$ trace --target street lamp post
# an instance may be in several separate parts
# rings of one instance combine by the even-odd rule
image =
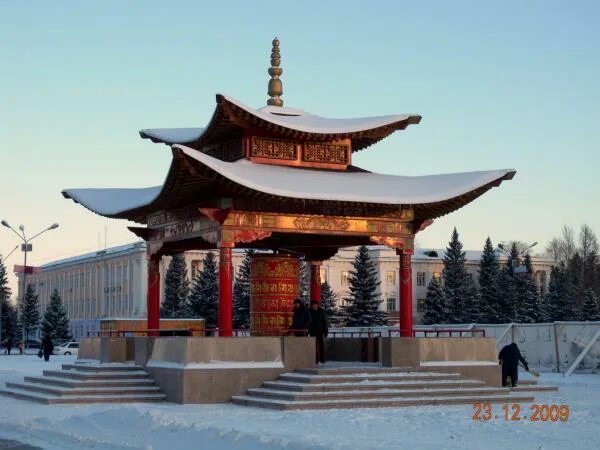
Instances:
[[[24,304],[27,286],[26,282],[27,272],[27,253],[32,251],[31,241],[45,232],[51,230],[58,228],[60,224],[55,223],[31,237],[32,238],[27,238],[25,234],[25,227],[22,225],[19,226],[20,233],[15,230],[6,220],[2,220],[0,223],[14,232],[22,241],[21,248],[24,253],[24,259],[23,282],[21,301],[21,316],[23,313]],[[29,336],[25,336],[25,325],[22,320],[22,335],[24,346],[26,345],[27,337]]]
[[[1,349],[2,341],[2,309],[3,303],[5,299],[5,292],[3,288],[0,294],[0,347]],[[14,252],[18,247],[18,245],[17,245],[1,260],[0,259],[0,263],[4,263]]]

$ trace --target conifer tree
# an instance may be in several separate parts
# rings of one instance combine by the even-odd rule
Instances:
[[[502,296],[499,285],[500,271],[498,260],[491,240],[488,236],[486,240],[480,262],[479,276],[480,304],[481,312],[479,321],[482,323],[499,323],[498,313],[501,308],[502,302]]]
[[[42,332],[44,337],[49,335],[52,340],[70,340],[71,336],[69,328],[69,320],[66,312],[63,306],[62,301],[57,289],[54,289],[51,296],[50,301],[46,309],[42,323]]]
[[[387,314],[378,308],[382,301],[380,295],[377,291],[380,284],[378,280],[376,267],[370,256],[366,246],[361,246],[358,250],[357,254],[353,262],[353,270],[350,271],[348,280],[349,284],[349,297],[345,299],[347,303],[346,309],[347,319],[347,326],[374,326],[385,325],[387,322]]]
[[[517,266],[519,258],[519,251],[515,242],[513,242],[508,257],[506,264],[502,268],[500,274],[499,285],[501,293],[501,299],[498,310],[499,323],[518,322],[518,310],[517,287],[515,277],[515,267]]]
[[[4,342],[5,336],[9,336],[8,335],[5,330],[5,326],[11,326],[7,323],[10,320],[9,311],[11,307],[9,301],[11,293],[11,290],[8,284],[7,272],[1,254],[0,256],[0,319],[1,329],[0,342]]]
[[[321,285],[321,306],[327,314],[329,321],[330,326],[334,327],[343,325],[343,318],[340,309],[337,305],[338,296],[331,288],[331,287],[327,281],[324,281]]]
[[[26,289],[25,296],[21,310],[21,315],[20,319],[25,333],[25,340],[28,339],[31,332],[38,328],[40,321],[40,310],[38,297],[32,284],[28,284]]]
[[[481,323],[482,315],[480,298],[480,294],[470,273],[467,274],[463,291],[463,309],[461,317],[461,322],[466,323]]]
[[[461,323],[470,321],[472,312],[469,298],[472,294],[472,282],[465,266],[466,256],[456,228],[454,228],[449,244],[444,255],[443,262],[444,266],[443,273],[443,290],[448,312],[447,323]]]
[[[310,302],[310,270],[309,263],[304,260],[300,260],[300,275],[299,273],[300,281],[299,279],[300,286],[300,298],[305,305],[308,305]]]
[[[584,301],[582,309],[581,320],[590,321],[600,321],[600,302],[593,289],[589,288],[585,291]]]
[[[10,301],[7,300],[2,303],[1,309],[2,331],[2,335],[0,338],[0,342],[5,342],[10,338],[15,344],[17,341],[17,313],[16,308],[12,305]]]
[[[516,289],[515,293],[517,305],[517,321],[520,323],[534,323],[538,322],[540,318],[539,307],[539,294],[537,286],[533,277],[533,272],[530,254],[526,254],[524,258],[524,266],[527,272],[523,273],[515,274],[514,279]]]
[[[549,321],[567,321],[576,320],[578,315],[573,296],[573,288],[568,276],[565,265],[561,263],[560,265],[552,268],[548,291],[543,306],[544,320]]]
[[[250,273],[252,256],[254,252],[253,250],[247,250],[245,253],[244,258],[239,268],[234,282],[233,301],[233,316],[234,328],[239,329],[246,329],[250,327]]]
[[[183,253],[173,255],[165,277],[165,285],[164,298],[159,315],[163,318],[180,318],[186,316],[186,303],[189,292],[189,281],[187,277],[187,267]]]
[[[427,288],[427,292],[425,302],[425,310],[423,316],[423,323],[427,325],[445,323],[446,321],[447,314],[443,289],[437,277],[432,277],[432,278]]]
[[[188,307],[190,312],[193,317],[200,317],[205,319],[205,328],[217,328],[218,306],[218,276],[216,258],[213,252],[208,252],[203,261],[203,268],[196,276],[193,281],[188,303]]]

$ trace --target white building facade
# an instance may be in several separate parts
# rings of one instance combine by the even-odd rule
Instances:
[[[58,290],[69,318],[73,335],[78,338],[99,330],[99,320],[105,318],[146,318],[147,275],[146,246],[144,242],[129,244],[56,261],[41,266],[39,273],[27,275],[27,283],[34,286],[39,297],[40,308],[43,315],[54,289]],[[381,309],[388,312],[391,324],[397,321],[399,306],[399,261],[394,249],[378,246],[369,247],[370,255],[375,262],[380,283],[379,290],[382,300]],[[428,285],[433,277],[442,278],[443,262],[443,250],[416,249],[412,260],[413,315],[415,323],[420,323]],[[348,279],[356,253],[357,248],[343,248],[331,260],[323,261],[321,268],[321,281],[327,281],[339,297],[341,306],[348,294]],[[542,295],[547,291],[550,273],[555,261],[542,257],[531,257],[536,281]],[[205,256],[209,251],[187,251],[185,255],[190,281],[202,269]],[[481,251],[466,251],[467,269],[477,283]],[[171,257],[163,257],[160,266],[161,286],[164,286],[164,279]],[[236,275],[244,256],[244,251],[233,251],[234,270]],[[23,283],[19,282],[19,299]],[[499,254],[500,262],[507,258]],[[161,289],[161,304],[165,290]]]

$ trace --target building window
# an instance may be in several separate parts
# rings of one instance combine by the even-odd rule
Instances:
[[[328,272],[327,268],[321,267],[320,270],[320,279],[321,283],[329,282],[328,281]]]
[[[432,277],[433,278],[437,280],[439,282],[441,282],[442,275],[441,272],[433,272]]]
[[[202,260],[192,260],[191,263],[191,272],[192,278],[193,280],[200,271],[201,273],[202,267]]]
[[[425,286],[425,272],[417,272],[417,286]]]
[[[386,301],[386,309],[388,312],[392,312],[397,311],[396,304],[396,299],[394,298],[387,298]]]
[[[422,313],[425,311],[426,299],[418,299],[417,302],[417,312]]]
[[[341,284],[342,286],[346,286],[348,285],[349,273],[348,271],[342,271],[341,274]]]
[[[387,271],[386,274],[386,284],[389,285],[393,285],[395,281],[395,271]]]

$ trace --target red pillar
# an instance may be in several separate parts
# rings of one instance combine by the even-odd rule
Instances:
[[[321,261],[310,261],[310,301],[315,300],[321,303],[321,284],[320,275]]]
[[[221,243],[219,257],[219,303],[218,318],[219,336],[232,336],[233,324],[233,295],[232,288],[233,282],[232,243]]]
[[[148,276],[147,299],[147,330],[158,330],[160,326],[160,283],[159,262],[159,258],[153,257],[148,258]],[[159,333],[155,331],[147,333],[150,336],[157,336]]]
[[[412,337],[413,325],[412,285],[412,273],[411,260],[412,250],[399,250],[400,262],[400,290],[400,309],[400,337]]]

